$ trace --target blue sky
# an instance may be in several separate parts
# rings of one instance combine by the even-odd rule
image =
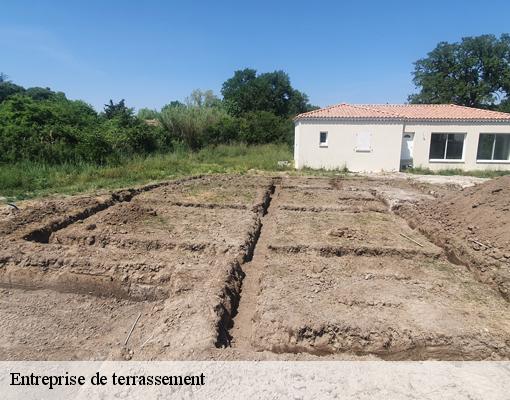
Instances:
[[[439,41],[458,41],[461,37],[489,33],[499,34],[510,31],[510,4],[509,0],[473,1],[309,1],[174,1],[40,1],[4,0],[0,9],[0,70],[10,76],[13,81],[24,86],[47,86],[65,92],[69,98],[82,99],[99,109],[111,98],[117,100],[125,98],[128,106],[158,108],[174,99],[181,100],[195,88],[212,89],[219,94],[222,83],[232,75],[234,70],[250,67],[262,72],[282,69],[290,75],[294,87],[308,94],[312,103],[321,106],[340,102],[363,103],[403,102],[414,89],[411,79],[412,63],[434,48]]]

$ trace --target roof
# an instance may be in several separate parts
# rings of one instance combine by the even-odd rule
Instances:
[[[438,121],[506,121],[510,122],[510,113],[499,112],[450,104],[363,104],[355,105],[343,103],[300,114],[294,120],[333,119],[356,119],[395,120]]]

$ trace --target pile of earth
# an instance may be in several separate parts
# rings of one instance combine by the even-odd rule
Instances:
[[[444,194],[435,199],[422,201],[416,204],[405,204],[395,211],[407,219],[411,226],[416,228],[424,233],[437,244],[446,249],[451,261],[466,265],[474,272],[478,279],[498,289],[506,299],[510,301],[510,176],[504,176],[479,185]]]

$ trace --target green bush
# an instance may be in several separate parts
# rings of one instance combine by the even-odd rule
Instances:
[[[17,85],[11,82],[5,81],[0,81],[0,103],[1,103],[8,98],[15,94],[22,93],[26,90],[22,87]]]
[[[144,120],[157,120],[159,117],[159,112],[156,110],[145,108],[143,108],[138,111],[137,116],[139,119]]]
[[[161,124],[171,138],[182,141],[192,150],[196,150],[207,144],[207,141],[211,139],[220,127],[228,125],[230,116],[221,108],[215,107],[182,106],[178,105],[173,107],[166,107],[161,111],[160,118]]]
[[[219,117],[214,123],[207,127],[204,133],[204,141],[206,145],[232,144],[233,143],[239,142],[240,138],[239,132],[240,130],[240,122],[238,118],[235,118],[225,113],[225,114]]]
[[[49,94],[44,89],[31,92],[39,101],[25,94],[15,94],[0,104],[0,162],[14,162],[25,160],[53,163],[78,162],[82,161],[104,163],[110,160],[116,160],[121,156],[154,152],[160,149],[167,149],[171,146],[165,140],[162,129],[156,126],[150,126],[132,115],[119,114],[108,118],[99,116],[92,107],[81,101],[70,101],[60,94]]]
[[[17,94],[0,103],[0,161],[12,162],[25,159],[54,162],[62,162],[76,159],[76,146],[84,135],[90,134],[93,130],[97,129],[98,121],[97,115],[91,107],[80,101],[71,101],[64,99],[37,101],[28,96]]]
[[[285,143],[292,144],[293,140],[294,128],[293,122],[287,118],[277,116],[271,112],[263,111],[257,111],[244,114],[244,115],[240,120],[240,140],[249,144],[278,143]]]
[[[128,124],[121,118],[116,117],[103,121],[100,127],[101,133],[111,149],[115,157],[136,154],[146,154],[154,152],[158,150],[170,148],[170,144],[166,142],[161,128],[148,125],[144,122],[134,117]]]
[[[258,111],[247,113],[240,117],[234,117],[228,114],[224,109],[217,107],[201,107],[177,106],[164,109],[160,115],[161,124],[171,138],[181,141],[191,149],[196,150],[208,145],[213,145],[239,143],[255,144],[276,143],[293,144],[294,125],[291,120],[266,111]]]

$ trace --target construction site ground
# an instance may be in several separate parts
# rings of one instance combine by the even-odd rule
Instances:
[[[0,360],[388,360],[510,360],[510,312],[508,290],[510,259],[507,177],[467,187],[397,178],[360,176],[316,177],[249,175],[213,175],[186,178],[108,193],[28,201],[0,208]],[[478,211],[491,213],[491,208],[500,213],[496,221]],[[498,237],[485,241],[485,230]],[[475,212],[475,222],[469,222],[470,212]]]

